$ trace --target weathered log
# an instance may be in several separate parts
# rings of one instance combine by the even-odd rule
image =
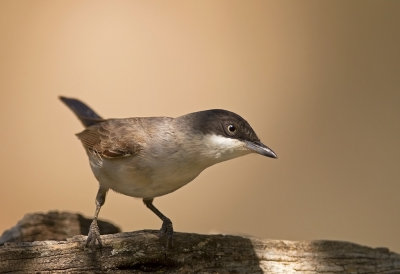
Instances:
[[[103,248],[84,248],[86,236],[78,235],[63,241],[45,241],[4,243],[0,248],[0,272],[19,272],[23,273],[44,272],[97,272],[127,273],[152,272],[174,273],[178,272],[223,273],[334,273],[400,273],[400,255],[392,252],[385,248],[371,248],[347,242],[329,241],[300,241],[262,240],[250,237],[245,237],[226,235],[203,235],[187,233],[175,233],[173,247],[168,250],[164,248],[165,240],[158,237],[158,231],[146,230],[133,232],[120,233],[102,236]]]
[[[87,235],[88,233],[90,224],[92,220],[84,217],[80,214],[65,212],[51,211],[47,213],[31,213],[27,214],[13,227],[3,232],[0,238],[0,245],[6,242],[28,242],[48,240],[65,240],[76,235]],[[98,224],[99,228],[102,234],[111,234],[121,232],[120,228],[108,222],[99,219]]]

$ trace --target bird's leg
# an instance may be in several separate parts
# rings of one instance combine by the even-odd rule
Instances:
[[[167,237],[167,248],[173,247],[172,246],[173,226],[171,220],[159,211],[153,204],[153,199],[143,199],[144,204],[153,212],[163,221],[162,226],[160,230],[160,237],[165,236]]]
[[[88,236],[86,242],[86,247],[91,246],[95,246],[97,240],[97,243],[98,241],[100,247],[102,247],[102,242],[100,236],[100,231],[97,222],[99,212],[105,201],[106,195],[108,189],[103,189],[105,188],[100,187],[97,193],[95,202],[96,204],[96,208],[93,220],[90,226]]]

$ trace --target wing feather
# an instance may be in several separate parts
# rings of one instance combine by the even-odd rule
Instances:
[[[98,155],[105,158],[118,158],[136,155],[141,151],[143,147],[140,141],[141,139],[141,130],[137,127],[135,125],[134,121],[127,121],[115,119],[112,119],[90,126],[82,132],[77,134],[77,136],[81,141],[85,149]]]

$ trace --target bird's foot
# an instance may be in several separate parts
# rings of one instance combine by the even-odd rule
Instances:
[[[93,247],[96,245],[96,241],[98,242],[100,247],[102,247],[102,242],[100,236],[100,231],[96,219],[94,219],[91,224],[89,230],[88,236],[86,242],[85,247]]]
[[[171,248],[172,246],[173,227],[171,220],[168,218],[167,218],[163,219],[163,221],[162,226],[159,233],[160,238],[165,236],[167,241],[166,244],[167,249]]]

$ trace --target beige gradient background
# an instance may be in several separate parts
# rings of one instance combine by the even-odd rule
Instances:
[[[12,226],[27,212],[55,210],[67,210],[92,216],[97,185],[80,143],[74,135],[83,128],[69,110],[57,99],[58,95],[79,97],[105,117],[154,116],[177,116],[194,111],[213,108],[225,108],[238,113],[247,119],[263,141],[279,154],[278,161],[253,154],[208,168],[193,182],[172,194],[156,199],[155,204],[173,220],[177,232],[249,234],[264,238],[296,240],[327,239],[351,241],[372,246],[386,246],[400,253],[400,143],[400,2],[396,1],[4,1],[0,3],[0,79],[1,166],[0,232]],[[124,231],[160,228],[161,222],[139,200],[111,192],[99,216],[122,226]]]

